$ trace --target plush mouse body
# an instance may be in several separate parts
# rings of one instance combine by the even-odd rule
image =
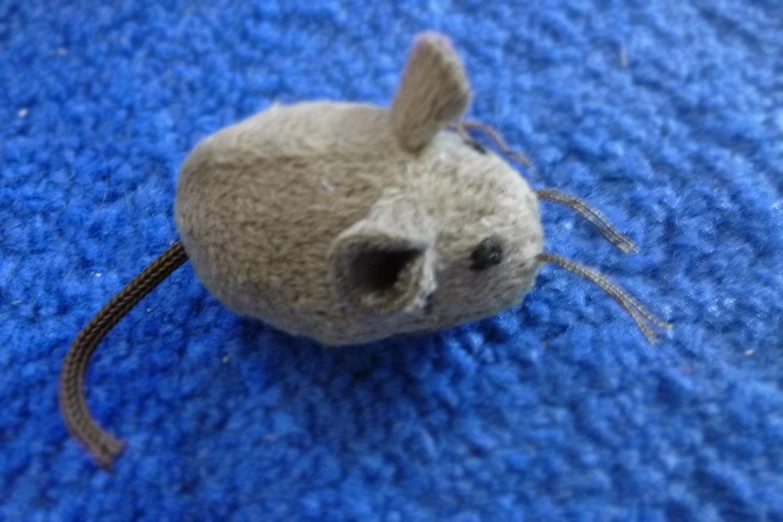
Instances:
[[[84,392],[84,378],[90,358],[107,332],[160,282],[189,259],[199,278],[212,294],[238,314],[254,317],[289,333],[313,338],[328,346],[367,342],[399,334],[429,332],[484,318],[519,303],[533,285],[541,263],[554,263],[597,284],[628,312],[651,343],[658,337],[652,327],[671,328],[601,273],[544,250],[538,201],[546,199],[570,208],[598,228],[600,233],[626,254],[637,247],[617,231],[601,213],[580,199],[549,189],[532,190],[513,166],[468,137],[464,120],[452,131],[450,125],[464,114],[470,102],[470,87],[463,67],[445,36],[428,32],[417,37],[390,108],[358,103],[312,102],[275,106],[201,140],[183,163],[177,187],[174,215],[180,238],[122,289],[79,332],[66,356],[60,376],[60,403],[67,428],[107,470],[126,444],[101,428],[89,413]],[[502,152],[513,155],[494,131],[474,122],[494,136]]]
[[[502,158],[446,127],[470,105],[470,90],[464,68],[445,38],[428,32],[417,37],[391,108],[355,103],[313,102],[274,106],[201,141],[182,165],[175,205],[176,223],[184,246],[199,278],[220,301],[239,314],[255,317],[295,335],[304,335],[331,346],[365,342],[400,333],[431,331],[490,316],[521,301],[534,282],[544,241],[536,197],[520,174]]]

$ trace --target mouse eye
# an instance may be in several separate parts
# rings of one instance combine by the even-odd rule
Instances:
[[[503,248],[499,239],[495,236],[489,236],[481,241],[473,250],[471,254],[471,262],[470,269],[476,271],[482,271],[501,263],[503,259]]]
[[[487,153],[487,149],[482,145],[478,142],[474,140],[465,140],[465,144],[466,144],[481,154],[485,154]]]

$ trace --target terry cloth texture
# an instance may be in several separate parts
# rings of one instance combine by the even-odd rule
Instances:
[[[783,107],[783,10],[776,0],[489,2],[343,1],[82,2],[0,2],[1,185],[0,189],[0,521],[261,520],[500,521],[770,521],[783,520]],[[434,334],[330,351],[229,312],[207,293],[187,263],[112,331],[88,371],[87,398],[101,424],[129,442],[113,476],[106,475],[66,434],[57,407],[56,384],[62,360],[72,338],[109,298],[176,239],[172,210],[178,167],[198,139],[272,104],[319,98],[387,103],[415,32],[435,28],[451,36],[475,87],[471,117],[495,126],[534,160],[535,169],[522,172],[535,188],[553,187],[587,199],[640,244],[641,253],[624,257],[568,209],[541,202],[548,251],[594,266],[677,325],[658,346],[650,346],[627,315],[595,286],[554,266],[546,266],[525,303],[493,318]]]

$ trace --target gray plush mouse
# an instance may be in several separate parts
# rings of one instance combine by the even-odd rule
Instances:
[[[518,304],[533,285],[542,262],[554,262],[599,284],[629,312],[650,341],[655,337],[651,326],[670,327],[599,273],[545,251],[538,199],[546,199],[568,206],[593,223],[611,241],[627,253],[634,245],[612,227],[605,218],[579,199],[549,190],[534,191],[511,164],[470,137],[462,120],[472,98],[464,66],[446,36],[431,32],[417,35],[390,108],[367,104],[320,101],[274,106],[201,140],[183,163],[176,192],[175,217],[181,240],[136,278],[106,306],[80,334],[67,355],[61,378],[61,404],[69,431],[87,447],[106,468],[123,446],[90,418],[85,402],[82,381],[89,359],[101,339],[122,316],[173,270],[189,258],[199,279],[216,298],[238,314],[254,317],[289,333],[308,337],[330,346],[369,342],[394,335],[435,331],[483,318]]]

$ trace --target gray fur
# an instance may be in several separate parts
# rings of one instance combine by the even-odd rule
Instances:
[[[520,302],[536,279],[544,243],[537,198],[516,170],[494,153],[480,154],[445,126],[465,112],[470,100],[469,83],[460,60],[444,36],[425,32],[415,42],[390,109],[369,104],[316,101],[274,106],[202,140],[183,164],[177,188],[175,216],[181,239],[199,278],[220,301],[239,314],[255,317],[292,334],[311,337],[329,346],[371,341],[397,334],[436,330],[487,317]],[[500,236],[505,254],[501,263],[481,272],[471,270],[471,252],[486,236]]]

